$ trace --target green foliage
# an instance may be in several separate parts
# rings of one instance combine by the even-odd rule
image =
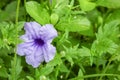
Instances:
[[[16,13],[16,9],[17,3],[18,2],[14,1],[12,2],[5,7],[5,10],[1,10],[0,8],[0,21],[7,21],[12,20],[10,21],[15,21]],[[20,11],[22,12],[19,16],[20,20],[21,18],[25,13],[25,11],[23,7],[20,7]]]
[[[21,71],[22,71],[21,60],[20,58],[17,58],[16,62],[14,62],[15,60],[13,60],[11,61],[11,66],[12,66],[12,68],[10,68],[10,73],[11,73],[11,75],[9,75],[9,80],[18,80]],[[15,58],[14,58],[15,59]],[[15,64],[16,63],[16,64]]]
[[[58,0],[60,1],[53,0],[52,3],[52,5],[55,5],[51,7],[53,8],[52,11],[57,14],[61,17],[64,15],[66,15],[64,14],[68,15],[71,9],[69,9],[73,6],[71,5],[69,5],[69,0]],[[66,13],[67,13],[68,14],[66,14]]]
[[[30,1],[26,3],[26,9],[30,16],[36,20],[38,22],[43,25],[44,24],[49,23],[50,16],[49,15],[48,11],[43,7],[42,6],[42,5],[34,1]]]
[[[80,6],[80,8],[84,11],[88,11],[92,10],[96,7],[96,3],[91,2],[88,0],[79,0]]]
[[[97,0],[97,5],[100,6],[106,7],[109,8],[120,8],[120,4],[119,6],[120,2],[120,0]]]
[[[68,20],[64,19],[61,19],[59,23],[56,25],[56,28],[62,31],[69,30],[67,31],[74,32],[78,32],[90,29],[90,23],[88,19],[83,17],[81,17],[77,16],[79,17],[75,16],[74,17],[70,17],[66,19]]]
[[[92,48],[93,52],[98,53],[100,54],[98,55],[102,55],[102,54],[107,52],[113,54],[115,53],[117,48],[118,48],[118,45],[116,44],[118,40],[119,30],[118,24],[119,25],[120,24],[119,21],[111,21],[110,23],[106,24],[102,27],[103,26],[99,27],[98,32],[96,35],[96,39],[97,38],[94,42],[92,46]]]
[[[4,22],[0,23],[1,34],[0,43],[1,44],[0,47],[5,47],[9,48],[8,44],[9,45],[12,45],[10,44],[15,45],[16,44],[16,40],[15,39],[18,34],[16,34],[16,27],[15,29],[16,26],[12,23],[11,23]],[[18,31],[22,30],[21,29],[21,26],[23,26],[24,22],[19,22],[18,27],[19,25]]]
[[[120,15],[120,10],[118,9],[115,10],[109,14],[109,15],[106,20],[106,21],[119,20],[120,22],[120,17],[119,13]]]
[[[0,70],[0,77],[2,77],[7,78],[8,76],[7,69],[5,67],[1,67]]]

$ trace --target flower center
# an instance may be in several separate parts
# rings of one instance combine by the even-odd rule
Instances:
[[[43,40],[39,38],[40,39],[35,39],[35,44],[39,45],[40,46],[44,45],[44,41]]]

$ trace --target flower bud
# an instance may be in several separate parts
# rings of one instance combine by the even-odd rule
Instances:
[[[65,57],[66,54],[65,51],[61,51],[60,53],[62,57]]]
[[[51,16],[51,22],[54,26],[56,24],[59,18],[59,16],[55,13],[54,12]]]
[[[100,16],[98,16],[98,24],[103,24],[103,18]]]
[[[40,80],[47,80],[46,76],[40,76]]]

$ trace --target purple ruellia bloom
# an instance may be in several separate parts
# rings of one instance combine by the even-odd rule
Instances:
[[[53,25],[49,24],[44,25],[43,27],[39,24],[35,22],[26,22],[24,26],[25,32],[25,34],[20,37],[24,42],[18,45],[17,48],[17,54],[21,56],[25,56],[26,60],[27,63],[31,65],[35,68],[39,66],[43,61],[48,62],[54,58],[56,52],[56,48],[51,44],[52,40],[57,36],[57,31],[54,29]]]

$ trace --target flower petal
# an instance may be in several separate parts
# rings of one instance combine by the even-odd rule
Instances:
[[[21,56],[28,55],[32,54],[33,50],[33,46],[35,44],[32,42],[24,42],[26,43],[22,43],[17,46],[17,54]]]
[[[26,56],[26,62],[31,65],[35,68],[38,67],[41,63],[42,62],[44,61],[44,57],[42,52],[41,47],[37,46],[35,47],[34,48],[34,52],[30,55]]]
[[[39,34],[39,31],[41,27],[41,25],[35,22],[26,22],[25,25],[24,29],[26,30],[26,34],[32,37],[33,39],[38,38]]]
[[[33,37],[27,34],[20,36],[20,39],[24,40],[26,42],[30,41],[28,40],[33,40]]]
[[[39,66],[41,63],[36,61],[35,60],[34,55],[30,55],[25,57],[26,61],[29,65],[31,65],[35,68]]]
[[[51,40],[57,36],[57,32],[53,26],[52,24],[48,24],[44,25],[44,26],[40,28],[40,32],[41,38],[45,41],[53,41]]]
[[[52,45],[50,44],[46,44],[46,46],[45,44],[43,48],[42,48],[45,60],[45,62],[48,62],[54,58],[56,52],[56,48]]]

